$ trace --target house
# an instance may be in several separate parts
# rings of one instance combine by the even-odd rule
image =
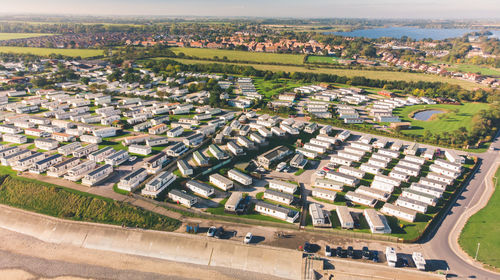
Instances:
[[[82,135],[78,138],[80,138],[80,141],[87,143],[98,144],[102,142],[102,138],[100,137],[89,135]]]
[[[137,136],[133,136],[125,138],[122,142],[123,145],[126,146],[133,144],[137,144],[142,143],[146,141],[151,138],[149,135],[139,135]]]
[[[399,152],[400,151],[402,147],[402,143],[400,142],[395,142],[391,145],[390,150]],[[399,153],[398,154],[399,156]]]
[[[180,142],[176,142],[176,143],[168,147],[166,153],[167,151],[167,155],[173,157],[178,157],[188,151],[188,147],[185,146],[184,143]]]
[[[254,144],[252,141],[248,140],[248,138],[242,136],[238,136],[237,139],[237,144],[244,147],[248,149],[253,149],[255,145]]]
[[[379,214],[376,210],[372,209],[365,209],[363,212],[365,219],[369,225],[370,229],[373,234],[382,234],[391,233],[391,229],[385,217],[385,216]]]
[[[164,172],[161,172],[147,183],[144,188],[143,190],[142,188],[141,194],[145,196],[157,197],[161,192],[174,182],[177,178],[175,175],[170,172],[166,171],[162,171]]]
[[[395,203],[398,206],[404,207],[421,213],[425,213],[427,210],[428,205],[426,203],[416,200],[401,196],[399,196]]]
[[[308,161],[309,160],[305,159],[303,155],[299,153],[297,154],[293,155],[295,156],[290,160],[290,166],[295,168],[302,169],[307,165]]]
[[[244,149],[235,143],[231,141],[232,142],[228,142],[227,145],[228,150],[233,154],[236,155],[243,153]]]
[[[366,153],[366,151],[358,148],[356,148],[352,146],[346,146],[348,147],[344,147],[343,151],[353,154],[363,157]]]
[[[169,139],[166,137],[158,137],[156,138],[147,139],[146,141],[146,145],[151,147],[156,146],[160,146],[167,145],[169,143]]]
[[[431,172],[427,174],[427,178],[430,179],[445,183],[448,185],[452,185],[455,179],[455,178],[448,176],[443,175],[435,172]]]
[[[336,206],[336,213],[338,217],[339,221],[341,225],[341,228],[346,229],[353,229],[354,227],[354,221],[347,206]]]
[[[233,188],[234,186],[233,181],[217,173],[215,173],[209,176],[209,182],[219,188],[225,191],[227,191]]]
[[[49,151],[50,150],[56,149],[59,145],[59,142],[56,140],[52,139],[48,139],[38,138],[39,139],[35,139],[34,143],[36,148]]]
[[[457,178],[460,176],[461,172],[444,167],[437,164],[433,164],[429,166],[430,171],[449,177],[456,178]]]
[[[96,162],[102,162],[106,159],[105,158],[112,154],[116,152],[112,147],[108,146],[107,146],[92,153],[88,155],[88,158]]]
[[[99,167],[92,171],[86,175],[84,177],[82,180],[82,184],[88,186],[93,186],[107,178],[113,171],[113,166],[109,164],[105,164],[105,165]]]
[[[418,183],[413,182],[410,186],[410,189],[413,190],[423,193],[431,195],[436,198],[441,198],[444,191],[444,189],[433,187]]]
[[[460,156],[455,152],[450,150],[446,150],[445,152],[445,156],[447,160],[453,163],[457,164],[461,164],[465,163],[465,161],[464,157]]]
[[[381,212],[387,215],[396,217],[396,218],[410,222],[414,222],[415,221],[417,212],[413,210],[403,207],[389,203],[385,203],[382,208]]]
[[[262,136],[266,138],[268,138],[272,136],[272,132],[267,129],[264,127],[259,127],[257,130],[258,133]]]
[[[294,198],[295,197],[291,194],[281,192],[270,189],[266,189],[263,196],[266,199],[268,199],[276,202],[285,204],[289,205],[293,202]]]
[[[375,166],[368,163],[362,163],[359,168],[361,170],[368,173],[375,174],[379,173],[381,168],[382,167]]]
[[[316,178],[314,184],[314,186],[329,190],[340,192],[343,191],[343,183],[342,183],[335,181],[326,179]]]
[[[269,188],[275,190],[286,193],[290,194],[294,194],[297,191],[298,187],[296,184],[291,183],[279,180],[273,180],[269,181]]]
[[[334,171],[331,171],[327,172],[325,177],[326,179],[330,179],[335,181],[340,182],[346,185],[350,186],[354,186],[358,184],[359,183],[359,179],[353,176],[348,175]]]
[[[181,204],[189,208],[193,206],[193,205],[197,203],[197,198],[194,196],[187,194],[186,192],[175,189],[172,189],[168,194],[169,199],[179,204]]]
[[[337,156],[349,159],[350,160],[358,162],[361,160],[362,156],[357,154],[355,154],[342,150],[338,151],[337,152]]]
[[[120,150],[115,153],[110,155],[105,158],[105,163],[112,166],[117,166],[123,163],[129,159],[129,155],[127,151],[123,150]]]
[[[225,211],[226,211],[230,213],[235,213],[237,210],[240,203],[243,199],[242,194],[241,192],[232,192],[230,196],[226,202],[225,207]]]
[[[311,139],[309,143],[319,146],[321,146],[327,149],[331,149],[332,145],[331,143],[326,141],[320,140],[316,138],[312,138],[314,139]]]
[[[370,196],[355,192],[351,191],[348,191],[345,195],[346,200],[348,200],[354,203],[364,205],[371,207],[374,207],[377,202],[377,200]]]
[[[227,174],[229,178],[245,186],[251,185],[253,181],[251,177],[235,169],[230,169]]]
[[[281,137],[286,135],[286,132],[285,131],[278,127],[272,127],[271,130],[272,134],[277,135],[275,136]]]
[[[160,124],[159,124],[150,128],[149,129],[147,133],[156,135],[165,133],[168,129],[168,126],[166,124],[162,123]]]
[[[337,155],[331,155],[330,158],[330,162],[338,165],[351,166],[354,161],[354,160]]]
[[[65,174],[67,171],[76,166],[80,163],[80,159],[78,158],[71,158],[67,160],[49,167],[49,169],[47,172],[47,176],[54,177],[59,177]]]
[[[23,131],[23,129],[17,127],[12,125],[6,124],[2,125],[0,125],[0,132],[2,133],[11,134],[15,134],[22,133]]]
[[[418,151],[419,147],[417,143],[413,143],[411,144],[404,150],[404,154],[407,155],[416,155]]]
[[[318,155],[319,154],[315,151],[309,150],[310,149],[300,148],[296,148],[296,152],[301,154],[306,157],[312,159],[316,158]]]
[[[423,185],[437,189],[441,190],[442,191],[446,190],[446,189],[448,185],[447,183],[425,177],[421,177],[418,183],[422,185]]]
[[[396,171],[407,175],[416,177],[419,175],[420,171],[420,169],[417,169],[410,167],[405,166],[400,163],[399,163],[395,166],[394,166],[391,172],[392,172]]]
[[[177,162],[177,166],[179,169],[179,170],[183,176],[188,176],[193,174],[193,169],[185,160],[179,159]]]
[[[457,163],[440,159],[436,159],[434,162],[434,164],[457,172],[461,172],[462,171],[462,167],[460,163],[457,164]]]
[[[415,163],[419,165],[420,166],[424,164],[425,162],[425,158],[415,156],[407,155],[406,155],[404,159],[406,161]]]
[[[134,144],[129,146],[128,151],[129,153],[143,155],[147,155],[151,154],[152,150],[153,149],[149,146],[145,145],[138,145]]]
[[[378,154],[386,156],[394,159],[399,157],[400,154],[399,151],[390,150],[386,149],[379,149],[377,153]]]
[[[200,133],[196,133],[186,137],[183,139],[183,143],[187,146],[196,146],[202,143],[204,138],[204,135]]]
[[[27,157],[31,155],[33,155],[32,154],[31,150],[25,149],[16,149],[16,152],[10,154],[5,156],[1,157],[1,161],[2,165],[7,166],[12,166],[19,160]]]
[[[198,151],[194,151],[196,152],[193,152],[193,157],[192,157],[194,161],[195,161],[198,166],[204,166],[209,164],[209,159],[202,153]]]
[[[313,151],[319,154],[324,154],[327,150],[328,149],[323,146],[317,145],[310,143],[306,143],[303,147],[303,149],[310,150],[308,151]]]
[[[367,152],[371,152],[372,148],[373,147],[369,144],[367,144],[360,142],[351,142],[351,147],[353,147],[358,149],[363,150]]]
[[[370,186],[373,189],[379,190],[388,193],[392,193],[394,190],[395,187],[397,187],[393,184],[377,180],[373,180]]]
[[[116,136],[116,134],[118,129],[114,127],[108,127],[99,129],[93,131],[93,135],[97,137],[103,138]]]
[[[368,196],[381,201],[387,201],[390,197],[391,194],[388,192],[384,191],[374,188],[364,186],[360,186],[355,190],[355,194],[356,193]]]
[[[374,181],[379,181],[390,184],[397,187],[398,186],[401,184],[401,180],[391,177],[381,174],[376,174],[374,178]]]
[[[35,164],[30,168],[29,172],[39,174],[46,171],[49,167],[55,164],[59,163],[63,160],[63,156],[59,154],[55,154],[47,157],[39,161],[35,162]]]
[[[319,204],[315,203],[311,203],[310,205],[309,203],[309,212],[311,216],[313,226],[316,227],[331,227],[331,221],[330,221],[328,212],[323,210],[321,206]]]
[[[31,154],[31,151],[30,154],[27,154],[12,164],[12,169],[18,171],[24,171],[28,169],[37,162],[45,158],[45,154],[39,152]]]
[[[76,181],[80,180],[83,176],[92,170],[96,167],[96,162],[90,160],[81,163],[69,169],[64,177],[64,179],[72,181]]]
[[[3,134],[2,137],[3,141],[6,142],[20,144],[26,143],[28,141],[26,136],[22,135],[14,134]]]
[[[258,144],[262,144],[265,143],[265,139],[259,135],[255,133],[251,133],[250,136],[250,140]]]
[[[406,173],[401,172],[396,170],[392,170],[389,174],[389,177],[391,177],[404,182],[408,182],[408,181],[410,177],[411,176]]]
[[[355,177],[359,179],[361,179],[364,177],[365,173],[365,172],[353,167],[345,166],[341,166],[338,168],[338,172]]]
[[[334,202],[336,197],[337,192],[329,190],[318,188],[313,188],[312,192],[312,196],[315,197],[322,199],[328,200],[329,201]]]
[[[215,193],[215,192],[214,188],[208,185],[197,181],[191,180],[186,183],[186,187],[192,191],[197,194],[205,197],[209,197]]]
[[[278,146],[264,153],[257,157],[257,160],[259,164],[265,168],[269,169],[270,167],[273,163],[278,161],[289,155],[291,152],[287,147],[283,146]]]
[[[404,197],[416,200],[424,203],[428,205],[434,206],[436,205],[438,200],[436,196],[417,190],[414,188],[404,188],[400,197]]]
[[[171,129],[172,130],[167,131],[167,136],[170,137],[179,137],[184,132],[184,128],[180,126],[176,127]]]
[[[225,153],[216,145],[213,144],[209,146],[209,151],[215,158],[219,160],[226,159],[228,157],[226,153]]]
[[[163,166],[163,165],[167,160],[167,155],[163,151],[151,157],[144,159],[144,167],[146,170],[148,174],[155,174],[159,171],[160,171]]]
[[[260,201],[258,201],[255,205],[255,211],[259,212],[261,214],[269,216],[283,220],[290,223],[294,223],[298,218],[299,216],[299,212],[280,206]]]
[[[117,186],[120,189],[128,191],[134,191],[139,185],[139,184],[145,180],[148,174],[145,168],[140,168],[126,176],[121,179]]]

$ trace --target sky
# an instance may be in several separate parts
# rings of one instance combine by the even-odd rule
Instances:
[[[496,19],[500,18],[500,0],[360,0],[83,0],[0,0],[0,13],[17,14],[67,14],[90,15],[132,15],[195,16],[240,17],[244,16],[253,17],[297,17],[308,18],[312,17],[325,18],[408,18],[417,19],[422,18],[445,19],[471,19],[475,18]]]

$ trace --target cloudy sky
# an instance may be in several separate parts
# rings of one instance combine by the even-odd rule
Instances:
[[[450,18],[454,19],[487,18],[500,18],[500,0],[361,0],[84,0],[0,0],[0,13],[9,13],[24,14],[28,13],[41,14],[77,14],[100,15],[153,15],[178,16],[182,15],[203,16],[245,16],[268,17],[331,17],[394,18],[438,18],[443,19]]]

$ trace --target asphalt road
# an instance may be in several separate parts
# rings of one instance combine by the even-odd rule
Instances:
[[[477,204],[481,201],[481,197],[486,188],[486,182],[490,180],[496,170],[491,172],[490,171],[495,168],[495,162],[500,160],[500,140],[498,136],[492,144],[496,151],[489,150],[486,152],[478,155],[481,159],[481,164],[472,179],[457,200],[452,206],[442,220],[436,231],[428,235],[426,239],[421,241],[426,256],[431,257],[431,262],[440,267],[438,269],[449,270],[448,274],[461,278],[490,279],[500,279],[500,275],[473,265],[470,260],[465,260],[456,253],[452,247],[452,243],[457,241],[451,239],[457,237],[462,228],[456,228],[455,226],[462,219],[466,219],[463,215],[467,209]]]

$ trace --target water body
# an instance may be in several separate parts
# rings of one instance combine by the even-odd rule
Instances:
[[[413,119],[419,120],[422,121],[426,121],[430,119],[432,115],[444,113],[444,111],[438,110],[424,110],[426,111],[421,111],[416,113],[413,115]]]
[[[353,37],[363,37],[370,38],[374,39],[382,37],[389,37],[398,39],[404,36],[409,37],[413,39],[420,40],[426,38],[430,38],[436,40],[441,40],[449,38],[461,37],[465,34],[479,30],[469,29],[462,29],[456,28],[450,29],[428,28],[406,27],[388,27],[386,28],[360,29],[348,32],[327,32],[328,34],[332,34]]]

